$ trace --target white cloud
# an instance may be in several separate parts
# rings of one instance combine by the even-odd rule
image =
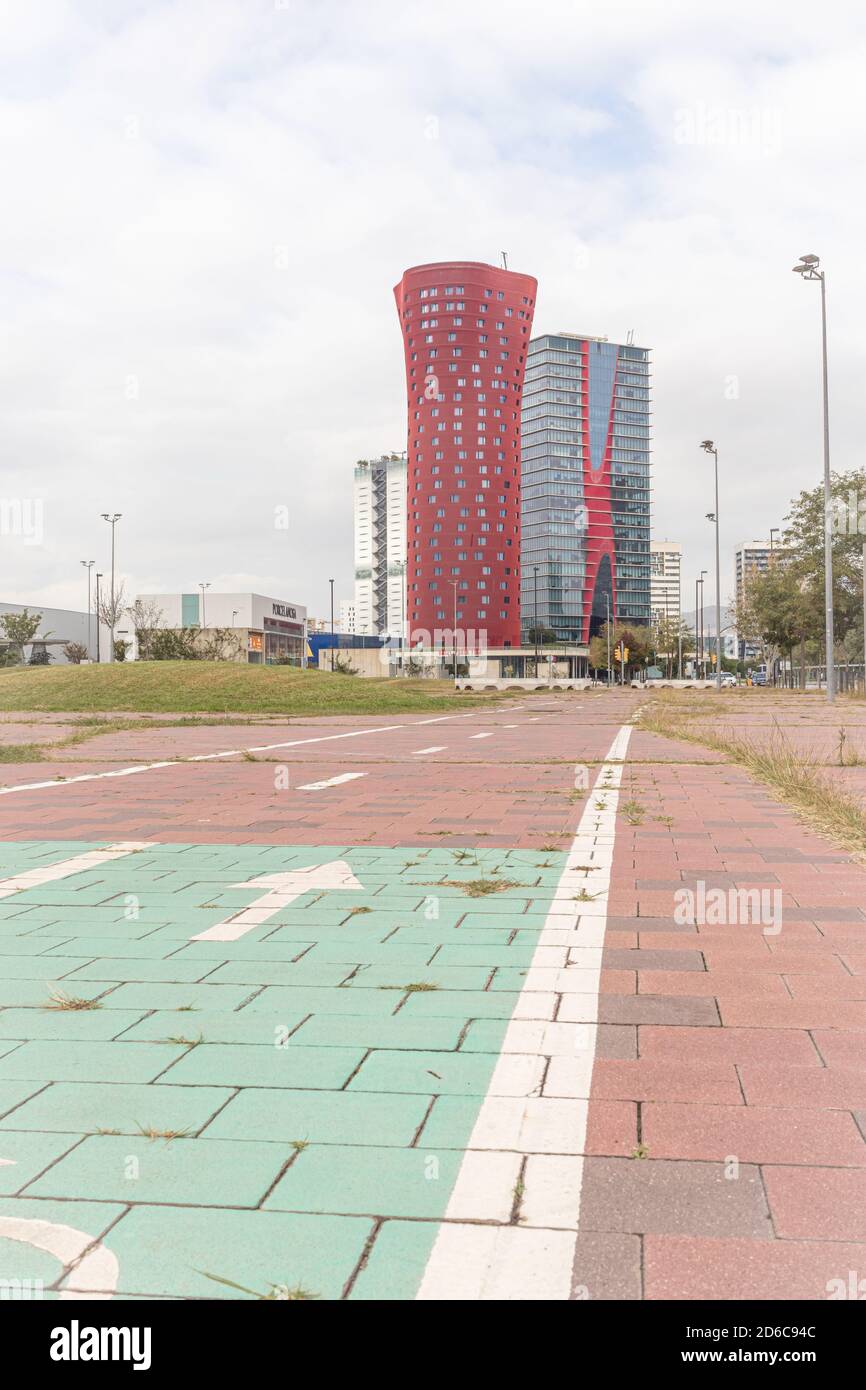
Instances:
[[[117,552],[132,591],[244,581],[324,611],[332,574],[339,593],[351,593],[351,468],[355,458],[400,446],[405,436],[404,365],[391,288],[410,263],[455,256],[508,262],[539,277],[537,328],[635,336],[655,351],[655,532],[684,542],[684,582],[711,561],[709,474],[697,441],[713,434],[722,450],[724,569],[740,539],[778,524],[790,495],[820,476],[818,293],[789,274],[801,251],[820,252],[828,269],[834,457],[837,467],[859,464],[863,239],[864,19],[853,3],[838,4],[817,31],[813,6],[777,3],[521,3],[262,3],[204,0],[119,5],[106,3],[2,5],[0,164],[5,210],[0,231],[0,282],[4,305],[0,431],[5,496],[45,497],[45,545],[3,536],[3,597],[82,606],[81,558],[108,559],[103,510],[122,510]],[[291,506],[290,531],[273,527],[274,507]]]

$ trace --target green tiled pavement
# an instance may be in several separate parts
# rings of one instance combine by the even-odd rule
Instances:
[[[118,1264],[117,1288],[100,1290],[73,1272],[68,1287],[129,1297],[255,1297],[278,1286],[324,1298],[406,1299],[417,1290],[565,858],[561,853],[480,849],[470,856],[442,848],[173,845],[154,846],[0,901],[0,1161],[0,1238],[0,1266],[8,1277],[42,1279],[51,1298],[64,1284],[64,1269],[53,1255],[2,1235],[5,1216],[68,1225],[101,1242]],[[190,939],[256,902],[266,890],[250,879],[342,859],[363,886],[360,891],[309,889],[233,942]],[[0,877],[63,861],[94,846],[53,842],[0,845]],[[462,884],[498,879],[513,886],[481,897],[467,895]]]

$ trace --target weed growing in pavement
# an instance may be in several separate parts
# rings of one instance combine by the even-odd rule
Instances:
[[[0,763],[36,762],[45,760],[45,752],[39,745],[32,743],[28,744],[9,744],[0,746]]]
[[[55,991],[50,996],[50,1001],[42,1006],[44,1009],[63,1011],[84,1011],[102,1008],[101,1002],[95,999],[88,999],[68,995],[61,991]]]
[[[649,1157],[649,1150],[645,1144],[642,1142],[635,1147],[630,1156],[635,1159],[641,1160]]]
[[[634,799],[629,799],[622,804],[621,811],[631,825],[639,825],[643,823],[645,812],[645,808],[641,803]]]
[[[192,1125],[180,1130],[161,1129],[151,1126],[143,1126],[137,1123],[137,1127],[142,1136],[152,1141],[160,1139],[170,1142],[179,1138],[188,1137],[192,1132]]]
[[[719,732],[685,717],[681,705],[656,697],[653,708],[645,711],[640,726],[646,731],[707,747],[725,754],[775,790],[780,798],[816,829],[854,853],[862,860],[866,860],[866,811],[857,800],[837,788],[814,760],[795,751],[776,722],[769,745],[760,746],[736,736],[729,729]]]
[[[488,878],[480,878],[473,880],[464,881],[454,880],[445,880],[439,884],[431,884],[427,886],[447,887],[459,889],[470,897],[476,898],[529,886],[516,881],[500,879],[495,881]]]
[[[409,984],[389,986],[379,986],[380,989],[389,990],[395,990],[408,993],[436,991],[441,987],[437,983],[429,982],[414,982]]]
[[[573,895],[573,900],[583,902],[587,902],[594,901],[600,894],[588,893],[583,887],[578,894]]]
[[[308,1301],[317,1300],[321,1295],[312,1292],[300,1285],[289,1286],[285,1284],[273,1283],[269,1284],[267,1292],[263,1293],[249,1288],[225,1277],[199,1270],[198,1272],[206,1278],[230,1288],[243,1292],[258,1300],[269,1301]]]

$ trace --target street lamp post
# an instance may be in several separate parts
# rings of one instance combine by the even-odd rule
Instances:
[[[682,645],[683,635],[682,630],[683,626],[682,611],[682,583],[681,576],[682,562],[680,556],[677,573],[678,581],[678,602],[677,607],[678,629],[678,679],[682,680],[683,675],[682,664]]]
[[[115,606],[116,602],[115,593],[115,529],[117,521],[121,518],[122,514],[117,513],[109,515],[105,513],[101,516],[111,525],[111,576],[110,599],[110,644],[109,661],[113,663],[115,659],[114,638],[116,617]]]
[[[201,591],[201,625],[202,632],[206,627],[205,598],[207,588],[211,587],[211,582],[199,582],[198,586]]]
[[[535,662],[535,678],[538,679],[539,675],[539,663],[540,659],[539,652],[538,606],[538,575],[539,565],[533,565],[534,577],[534,630]]]
[[[826,287],[825,273],[819,269],[820,261],[816,255],[804,255],[792,270],[806,280],[818,280],[821,287],[823,420],[824,482],[825,584],[825,632],[827,691],[827,702],[834,703],[836,686],[834,654],[833,571],[832,536],[832,506],[829,441],[829,413]]]
[[[334,626],[334,589],[335,579],[329,579],[330,593],[330,631],[331,635],[330,656],[330,670],[334,671],[334,643],[335,639]]]
[[[606,626],[607,642],[607,677],[608,689],[612,683],[611,661],[611,637],[610,614],[610,595],[605,591],[606,614],[607,616]]]
[[[95,598],[96,620],[96,659],[98,665],[100,661],[100,580],[104,577],[102,573],[97,572],[95,578]]]
[[[703,440],[700,447],[707,453],[712,455],[714,459],[715,511],[706,515],[715,522],[715,572],[716,594],[716,677],[717,690],[721,691],[722,683],[722,644],[720,590],[720,546],[718,450],[712,440]]]
[[[87,651],[88,659],[92,659],[92,634],[91,611],[91,570],[95,563],[95,560],[81,560],[81,565],[85,567],[87,571]]]
[[[699,586],[700,584],[700,665],[703,679],[706,679],[706,663],[704,647],[704,588],[706,569],[700,572]]]
[[[458,580],[450,580],[453,591],[453,616],[452,631],[453,635],[452,650],[453,663],[452,667],[455,690],[457,687],[458,674],[457,657],[457,646],[458,642],[457,623],[457,600]]]

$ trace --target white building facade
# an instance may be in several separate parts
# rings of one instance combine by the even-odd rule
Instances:
[[[307,612],[305,607],[293,602],[253,593],[218,593],[200,590],[192,593],[162,594],[143,594],[136,597],[161,612],[155,627],[166,629],[200,628],[204,633],[212,633],[217,629],[230,630],[237,638],[237,655],[234,659],[252,664],[273,664],[283,661],[303,666],[305,658]]]
[[[355,632],[361,635],[386,635],[402,641],[406,619],[407,473],[406,454],[382,455],[378,460],[359,460],[354,470]]]
[[[663,623],[678,623],[681,618],[681,545],[666,541],[650,541],[650,561],[651,617],[653,626],[657,627]]]
[[[64,645],[74,643],[86,649],[88,655],[83,659],[97,661],[97,654],[101,661],[109,661],[110,637],[109,628],[97,623],[95,612],[89,614],[79,611],[50,608],[38,603],[21,604],[0,602],[0,614],[21,614],[25,609],[32,615],[41,615],[41,620],[32,641],[25,644],[25,658],[28,662],[33,653],[47,653],[50,664],[67,664],[67,658],[63,650]],[[130,624],[125,613],[116,627],[116,637],[128,640]],[[3,630],[0,626],[0,646],[7,645]]]

